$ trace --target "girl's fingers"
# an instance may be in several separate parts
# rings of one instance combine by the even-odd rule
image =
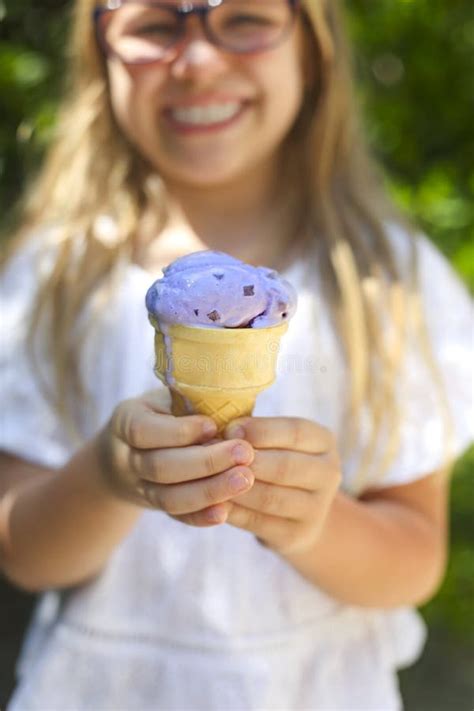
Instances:
[[[227,523],[239,528],[250,532],[263,541],[269,546],[282,552],[286,550],[290,550],[296,541],[300,526],[293,521],[282,517],[266,514],[245,508],[234,501],[227,517]]]
[[[314,496],[309,492],[299,489],[285,488],[261,482],[256,480],[253,486],[249,491],[238,496],[235,503],[253,511],[297,521],[307,518],[315,507]]]
[[[270,418],[262,417],[252,417],[234,420],[226,429],[224,435],[225,439],[242,438],[249,442],[257,449],[285,449],[315,454],[327,452],[334,447],[334,436],[329,430],[314,422],[303,418],[281,417]]]
[[[278,485],[282,487],[289,487],[310,492],[318,491],[332,485],[338,485],[340,481],[340,468],[338,457],[333,453],[317,455],[284,450],[267,449],[265,450],[255,450],[254,459],[252,463],[252,469],[257,480]]]
[[[234,467],[223,473],[206,479],[173,485],[155,484],[148,481],[141,481],[145,498],[150,505],[174,516],[195,513],[224,502],[251,488],[254,482],[254,477],[250,469],[246,467]]]
[[[250,465],[254,455],[252,448],[247,442],[231,441],[220,441],[206,447],[201,445],[178,448],[143,451],[144,450],[131,450],[130,455],[130,466],[142,479],[161,484],[175,484],[209,477],[229,469],[236,465]]]
[[[197,527],[207,527],[219,525],[226,522],[230,511],[232,507],[232,503],[228,502],[218,504],[199,511],[188,514],[176,515],[171,517],[185,524]]]
[[[137,449],[158,449],[164,447],[183,447],[208,440],[215,435],[217,428],[212,419],[201,415],[193,415],[181,417],[154,411],[143,398],[123,402],[117,408],[113,417],[113,431],[117,437],[131,447]]]

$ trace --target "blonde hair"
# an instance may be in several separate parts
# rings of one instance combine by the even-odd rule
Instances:
[[[360,491],[374,466],[380,479],[397,455],[401,419],[395,387],[401,371],[410,321],[410,338],[416,337],[439,390],[446,424],[449,418],[444,392],[430,348],[416,284],[416,241],[408,225],[404,225],[411,242],[411,274],[403,274],[386,231],[391,221],[402,221],[380,187],[382,182],[363,139],[355,107],[350,57],[338,1],[303,0],[305,28],[314,66],[316,54],[319,61],[307,90],[301,113],[286,144],[290,149],[287,164],[295,166],[294,175],[298,176],[311,232],[317,239],[318,265],[351,380],[345,416],[343,450],[346,454],[357,449],[361,419],[365,413],[371,424],[371,433],[361,454],[354,490]],[[70,87],[59,115],[57,133],[44,166],[26,202],[24,221],[16,245],[39,224],[62,225],[54,269],[40,289],[30,330],[32,353],[36,329],[48,313],[50,357],[54,365],[55,383],[49,394],[59,412],[70,417],[75,399],[87,397],[79,376],[78,356],[84,333],[77,325],[84,306],[102,290],[113,287],[119,266],[133,259],[138,245],[138,226],[146,206],[159,205],[162,213],[155,215],[159,226],[165,218],[165,203],[160,197],[160,182],[144,158],[129,145],[117,127],[110,104],[104,60],[98,49],[91,20],[94,0],[76,0],[72,30]],[[105,214],[113,218],[117,238],[112,245],[103,244],[97,227]],[[381,436],[385,442],[382,453],[378,452]],[[98,310],[107,301],[95,300]]]

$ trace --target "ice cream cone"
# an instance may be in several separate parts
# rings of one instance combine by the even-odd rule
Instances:
[[[214,418],[220,433],[232,419],[251,414],[258,394],[274,382],[280,339],[289,326],[286,322],[267,328],[202,328],[180,325],[172,325],[161,329],[155,319],[150,318],[155,330],[155,351],[156,355],[155,372],[162,382],[170,388],[172,399],[172,412],[177,416],[192,414],[204,414]]]

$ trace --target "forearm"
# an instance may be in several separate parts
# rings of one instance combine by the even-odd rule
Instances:
[[[55,587],[65,587],[82,582],[99,571],[117,545],[128,533],[140,515],[141,509],[120,500],[109,492],[101,477],[95,447],[90,443],[76,455],[63,469],[28,481],[11,490],[3,498],[1,504],[1,567],[6,576],[13,582],[23,588],[34,591]]]
[[[329,594],[342,602],[355,605],[386,608],[408,605],[419,605],[431,597],[442,579],[445,567],[446,547],[444,532],[419,512],[399,502],[380,499],[365,501],[352,499],[340,492],[335,498],[321,537],[317,544],[303,553],[287,556],[288,561],[307,578]]]

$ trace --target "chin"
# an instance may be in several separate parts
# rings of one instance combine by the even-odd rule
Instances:
[[[229,184],[243,176],[246,172],[236,169],[231,169],[228,163],[221,166],[203,165],[198,165],[187,166],[187,170],[171,170],[163,169],[163,167],[158,166],[156,167],[166,183],[167,179],[177,184],[191,188],[211,188],[222,187],[227,184]]]

